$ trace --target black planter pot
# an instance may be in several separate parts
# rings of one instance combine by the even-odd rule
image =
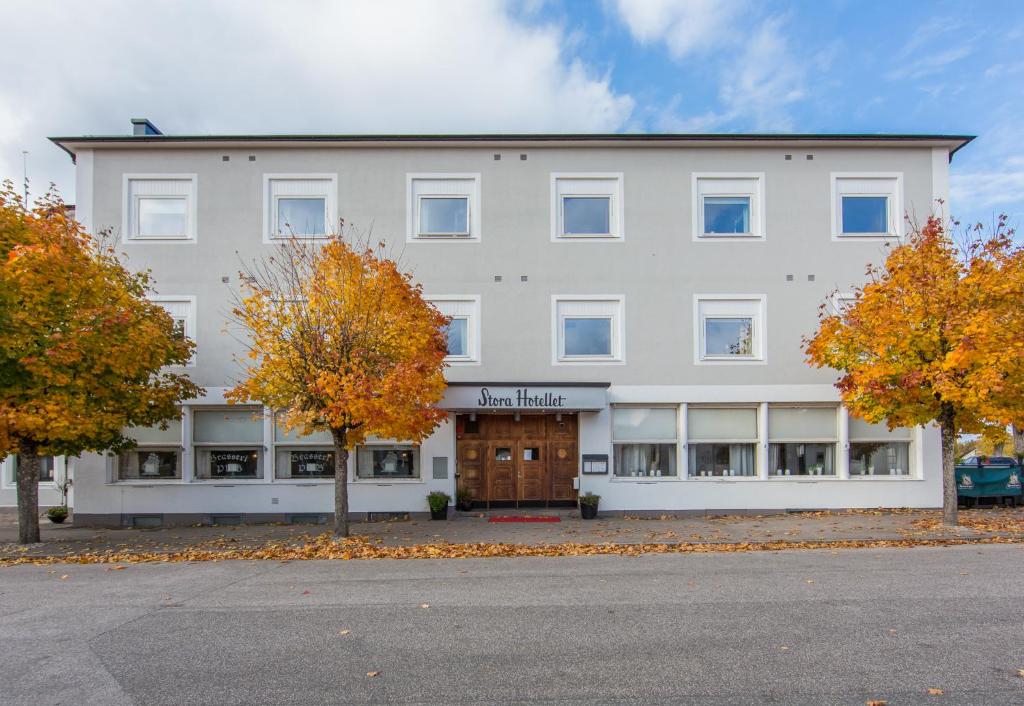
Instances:
[[[448,515],[448,511],[447,507],[440,509],[431,509],[431,520],[446,520]]]
[[[589,504],[581,503],[580,506],[581,515],[582,519],[588,520],[595,519],[597,515],[598,508],[597,504]]]

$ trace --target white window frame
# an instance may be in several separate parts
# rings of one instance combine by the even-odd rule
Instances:
[[[835,316],[839,316],[843,314],[846,308],[856,302],[856,295],[852,292],[846,292],[838,291],[833,293],[829,296],[828,303],[828,314]]]
[[[482,210],[481,205],[481,175],[477,173],[407,173],[406,178],[407,193],[406,200],[407,242],[422,242],[479,243],[481,239]],[[463,197],[468,199],[468,209],[469,231],[468,235],[454,234],[419,234],[420,214],[420,203],[422,199],[431,197]],[[429,184],[424,184],[424,191],[419,190],[418,182],[438,182],[436,181],[463,182],[463,188],[449,193],[436,192],[429,188]]]
[[[350,454],[349,475],[349,482],[353,484],[391,485],[408,484],[426,484],[427,480],[423,465],[424,457],[422,444],[410,442],[387,439],[370,438],[355,446]],[[417,477],[398,477],[394,478],[378,477],[359,477],[358,472],[358,452],[361,447],[371,448],[376,447],[391,447],[394,446],[411,446],[415,448],[417,453]]]
[[[188,482],[199,484],[222,485],[262,484],[269,483],[272,466],[267,457],[271,450],[273,439],[267,440],[268,427],[273,434],[273,427],[267,423],[270,411],[266,408],[249,405],[230,406],[212,404],[214,405],[190,405],[189,410],[188,439],[188,452],[191,456],[191,475]],[[258,442],[195,442],[196,425],[194,420],[196,412],[231,412],[246,411],[256,414],[257,408],[263,417],[262,432],[262,440]],[[230,450],[237,447],[244,447],[258,448],[257,467],[260,475],[255,478],[210,478],[200,477],[199,452],[204,449],[213,449]]]
[[[180,478],[138,478],[122,479],[120,475],[122,459],[122,454],[138,450],[144,450],[148,448],[157,449],[169,449],[173,447],[174,443],[148,442],[138,442],[135,448],[118,454],[112,459],[112,468],[113,474],[111,482],[115,484],[136,485],[168,485],[185,483],[186,461],[189,447],[186,442],[185,435],[190,428],[185,422],[183,409],[179,419],[181,423],[181,432],[176,449],[179,455]]]
[[[683,450],[686,455],[686,480],[695,480],[705,482],[751,482],[761,480],[762,448],[767,431],[762,428],[763,422],[759,403],[707,403],[685,404],[683,413],[685,421],[683,428],[686,434],[683,440]],[[691,445],[707,445],[710,444],[741,444],[754,446],[754,473],[749,476],[700,476],[698,470],[689,467],[689,454]],[[755,414],[755,428],[756,436],[751,438],[737,437],[722,439],[708,439],[690,436],[689,416],[691,411],[698,411],[702,409],[734,409],[753,410]]]
[[[467,322],[467,356],[445,356],[445,362],[452,366],[479,366],[481,362],[481,297],[477,295],[468,295],[442,294],[434,295],[423,295],[428,302],[434,305],[441,313],[454,318],[465,318]],[[461,309],[470,308],[469,313],[450,313],[458,305],[469,305],[457,307]]]
[[[17,483],[15,462],[16,454],[15,452],[0,460],[0,487],[7,489],[17,489]],[[68,474],[67,457],[49,454],[54,460],[54,481],[39,481],[38,488],[45,490],[56,490],[60,482],[67,478]]]
[[[692,176],[692,238],[693,242],[706,241],[762,241],[766,240],[765,215],[765,172],[695,172]],[[704,233],[704,196],[723,197],[748,197],[750,201],[750,234]],[[745,182],[745,188],[738,188],[737,182]]]
[[[624,225],[624,176],[622,172],[553,172],[550,176],[550,208],[551,242],[621,242],[625,240]],[[563,200],[565,196],[572,197],[609,197],[609,234],[564,234],[563,221]]]
[[[903,237],[904,233],[903,172],[831,172],[830,177],[831,215],[831,236],[833,241],[882,241]],[[842,228],[842,196],[883,196],[887,198],[889,233],[843,233]]]
[[[196,173],[125,173],[123,177],[122,190],[122,242],[126,244],[135,243],[195,243],[197,239],[197,212],[198,178]],[[139,224],[138,211],[138,203],[141,198],[184,198],[187,206],[188,220],[187,232],[179,236],[141,236],[137,234]],[[160,195],[134,194],[133,184],[137,182],[186,182],[188,186],[185,194],[169,195]]]
[[[847,426],[844,442],[840,451],[846,457],[848,480],[875,482],[893,482],[923,480],[922,466],[919,454],[922,427],[909,427],[910,431],[909,438],[904,439],[881,435],[854,439],[850,431],[853,425],[852,416],[847,415]],[[853,474],[850,470],[852,459],[852,445],[859,443],[903,443],[908,444],[908,466],[907,473],[900,475],[887,475]]]
[[[708,293],[693,295],[693,319],[694,365],[763,365],[767,363],[767,335],[766,294],[712,294]],[[708,318],[753,318],[752,333],[752,355],[747,357],[731,356],[709,356],[705,354],[705,330],[704,321]],[[736,302],[734,312],[706,316],[702,310],[702,304],[711,302]]]
[[[185,367],[192,368],[196,367],[196,361],[198,353],[198,343],[196,335],[196,297],[192,295],[150,295],[149,300],[160,305],[169,304],[187,304],[187,316],[179,317],[168,311],[169,315],[176,319],[184,319],[185,336],[195,344],[192,355]]]
[[[684,405],[669,403],[615,403],[611,408],[614,415],[614,408],[655,409],[674,409],[676,414],[675,439],[656,439],[616,440],[614,434],[614,421],[610,419],[611,425],[612,465],[608,480],[613,483],[630,483],[673,482],[684,481],[686,477],[686,466],[682,456],[686,451],[686,446],[683,438],[685,409]],[[616,474],[615,464],[616,454],[616,446],[623,445],[653,445],[675,445],[675,455],[676,475],[672,476],[665,475],[659,476],[621,476]]]
[[[332,484],[336,481],[334,477],[278,477],[278,452],[303,450],[316,451],[335,451],[332,443],[327,443],[302,437],[294,440],[282,439],[278,441],[278,417],[280,412],[267,409],[265,413],[270,417],[269,472],[269,482],[280,484],[299,484],[303,485],[316,484]]]
[[[775,474],[770,464],[765,470],[768,475],[768,481],[791,480],[833,481],[840,480],[840,454],[847,453],[841,442],[841,427],[843,423],[840,406],[835,404],[827,403],[770,403],[767,407],[767,424],[764,431],[769,457],[772,444],[786,444],[829,445],[833,446],[833,470],[832,474],[782,475]],[[773,410],[786,409],[827,409],[833,411],[835,426],[833,435],[828,437],[814,437],[807,435],[796,438],[784,437],[776,437],[771,434],[771,417]]]
[[[625,297],[621,295],[552,295],[551,327],[552,341],[552,364],[557,366],[574,365],[623,365],[625,361],[625,336],[624,323]],[[563,321],[566,317],[560,313],[560,305],[573,303],[605,303],[607,312],[599,315],[568,316],[568,318],[611,318],[611,335],[610,342],[611,354],[607,356],[564,356],[564,334]]]
[[[338,193],[337,174],[331,173],[264,173],[263,178],[263,208],[264,214],[263,243],[269,244],[283,241],[293,237],[298,240],[322,240],[330,237],[332,226],[336,223],[338,215],[337,207]],[[278,202],[280,198],[294,198],[325,199],[325,234],[277,234],[278,210]],[[319,182],[323,189],[295,194],[274,194],[275,182],[302,181]]]

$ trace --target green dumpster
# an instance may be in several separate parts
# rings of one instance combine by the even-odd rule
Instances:
[[[1017,465],[1011,466],[957,466],[955,470],[958,496],[962,498],[972,498],[975,505],[978,498],[1010,498],[1015,505],[1022,496],[1021,469]]]

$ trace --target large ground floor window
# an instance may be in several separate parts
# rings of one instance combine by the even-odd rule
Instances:
[[[254,480],[263,478],[263,410],[258,408],[196,410],[193,414],[193,442],[196,448],[195,478],[199,480]]]
[[[755,444],[745,443],[694,443],[689,445],[689,466],[691,470],[691,475],[698,477],[709,477],[750,476],[755,475],[756,462],[755,457]]]
[[[910,442],[900,442],[850,442],[850,476],[905,476],[909,474],[910,458]]]
[[[356,477],[362,479],[413,479],[420,478],[419,448],[411,444],[376,444],[356,447]]]
[[[769,447],[769,467],[771,474],[779,476],[803,476],[807,475],[820,476],[830,476],[835,474],[835,444],[809,443],[772,443]]]
[[[834,406],[808,406],[781,405],[768,407],[769,474],[773,476],[834,476],[836,472],[835,454],[838,441],[838,408]]]
[[[678,441],[678,410],[674,407],[617,407],[612,410],[614,459],[614,475],[618,477],[642,478],[677,477],[676,452]]]

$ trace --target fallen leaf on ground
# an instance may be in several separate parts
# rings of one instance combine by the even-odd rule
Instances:
[[[69,578],[70,577],[66,574],[61,576],[60,575],[60,580],[65,580]]]
[[[351,630],[345,629],[339,631],[339,635],[343,635],[341,636],[347,635],[351,632],[349,631]]]
[[[430,605],[426,603],[424,603],[420,605],[421,608],[426,609],[430,607]]]
[[[930,695],[943,695],[944,693],[945,692],[941,689],[937,688],[928,688],[926,692]]]
[[[378,671],[369,671],[371,672],[367,672],[367,677],[376,677],[381,673]]]
[[[887,706],[888,702],[885,700],[869,700],[865,702],[866,706]]]

